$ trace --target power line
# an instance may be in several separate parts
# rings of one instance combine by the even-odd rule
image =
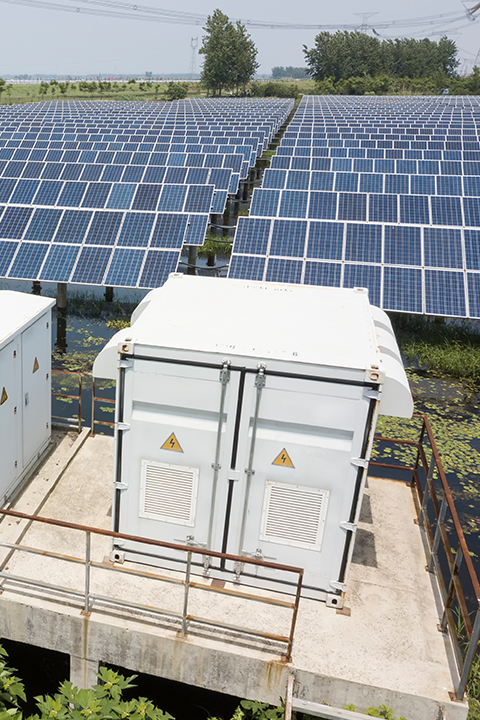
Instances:
[[[143,5],[136,5],[118,0],[71,0],[71,5],[45,0],[0,0],[2,2],[14,5],[22,5],[41,9],[124,19],[201,26],[206,23],[208,16],[203,14],[175,11]],[[380,22],[375,23],[375,29],[386,29],[431,27],[447,24],[449,25],[465,21],[465,13],[452,12],[414,18]],[[293,30],[354,30],[359,27],[354,24],[328,24],[280,23],[275,21],[240,20],[248,29]],[[480,9],[480,3],[466,11],[469,20],[475,20],[474,14]],[[368,29],[366,20],[374,13],[355,13],[363,17],[362,29]]]

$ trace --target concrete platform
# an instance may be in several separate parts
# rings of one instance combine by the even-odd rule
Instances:
[[[81,614],[82,598],[67,598],[53,589],[58,585],[83,594],[85,566],[0,547],[0,570],[18,579],[3,579],[0,600],[0,636],[67,653],[71,656],[71,680],[86,687],[94,681],[99,662],[108,663],[229,694],[278,704],[285,695],[288,675],[294,673],[294,698],[339,707],[353,703],[358,711],[383,704],[409,720],[438,720],[443,711],[449,720],[464,720],[468,704],[450,701],[457,675],[449,638],[438,631],[439,614],[435,578],[425,570],[426,561],[421,530],[415,523],[416,514],[412,490],[402,483],[370,478],[364,501],[344,610],[335,610],[318,601],[301,599],[291,663],[281,662],[282,647],[273,641],[240,639],[232,632],[193,626],[185,639],[179,636],[179,621],[144,611],[133,612],[112,603],[97,601],[88,617]],[[13,501],[10,509],[110,530],[113,439],[101,436],[88,437],[86,432],[80,437],[70,434],[58,438],[58,446],[19,497]],[[96,536],[92,540],[92,560],[105,565],[92,571],[92,593],[178,612],[182,610],[182,585],[112,572],[108,560],[110,539]],[[192,589],[190,613],[242,624],[273,633],[287,634],[291,613],[284,609]],[[84,558],[84,533],[5,517],[0,523],[0,541]],[[47,582],[53,587],[49,590],[31,588],[22,578]],[[153,570],[174,579],[177,573]]]

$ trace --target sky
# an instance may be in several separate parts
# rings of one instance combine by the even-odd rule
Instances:
[[[460,73],[469,72],[480,50],[480,8],[474,21],[467,19],[465,8],[472,8],[477,0],[464,3],[459,0],[404,0],[400,3],[390,3],[383,0],[342,0],[335,2],[320,0],[228,0],[142,0],[142,5],[129,4],[129,0],[0,0],[0,26],[2,30],[0,45],[0,76],[25,74],[33,76],[40,74],[70,76],[131,74],[142,75],[150,71],[155,76],[191,72],[193,38],[201,45],[203,19],[195,21],[190,24],[173,24],[151,20],[145,21],[135,20],[139,15],[155,17],[150,8],[207,16],[218,8],[232,19],[240,19],[246,26],[258,49],[259,73],[269,75],[273,66],[304,66],[303,46],[312,47],[317,33],[327,24],[329,30],[359,28],[365,20],[370,34],[374,28],[381,38],[404,36],[437,40],[444,34],[457,42]],[[269,23],[316,25],[316,29],[273,29]],[[86,14],[88,10],[126,14],[125,19],[111,15],[107,17]],[[268,23],[266,30],[249,26],[255,21]],[[195,53],[196,70],[200,71],[203,58]],[[408,28],[399,22],[409,21]],[[384,26],[396,20],[396,25]]]

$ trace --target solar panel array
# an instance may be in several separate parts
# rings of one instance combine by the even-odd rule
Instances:
[[[309,97],[304,97],[264,177],[262,187],[254,190],[250,216],[239,218],[228,277],[347,287],[368,287],[372,303],[387,310],[447,316],[480,318],[480,100],[475,97]]]
[[[217,99],[176,101],[171,103],[84,102],[44,103],[21,106],[0,106],[0,277],[31,280],[146,288],[158,287],[177,266],[183,245],[203,245],[210,215],[224,212],[228,195],[236,194],[240,179],[245,178],[292,109],[293,101]]]

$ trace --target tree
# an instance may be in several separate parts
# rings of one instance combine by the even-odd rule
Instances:
[[[170,81],[167,86],[165,94],[166,99],[171,101],[186,98],[188,94],[189,87],[188,83],[182,83],[178,82]],[[157,84],[156,93],[157,94],[158,85]]]
[[[254,76],[259,66],[256,57],[258,52],[253,41],[246,31],[245,26],[238,20],[234,29],[235,32],[233,40],[233,56],[232,79],[238,95],[240,87],[243,89],[243,94],[246,95],[246,85]]]
[[[454,78],[458,62],[456,58],[457,49],[455,43],[444,36],[437,43],[426,38],[419,40],[408,38],[381,41],[377,38],[358,32],[338,32],[337,33],[321,32],[316,36],[314,48],[309,49],[304,45],[304,51],[308,72],[313,79],[320,83],[331,77],[335,82],[355,77],[385,75],[398,78],[431,78],[441,73],[447,77]]]
[[[1,100],[1,96],[4,91],[5,91],[6,87],[6,83],[5,79],[0,77],[0,102]]]
[[[221,95],[223,91],[241,87],[245,90],[246,85],[254,75],[259,66],[256,60],[257,51],[254,43],[246,31],[245,27],[239,22],[234,25],[224,13],[217,8],[212,16],[208,16],[205,28],[206,34],[203,38],[199,54],[204,55],[204,63],[202,68],[201,81],[208,91],[212,91],[213,95]]]

